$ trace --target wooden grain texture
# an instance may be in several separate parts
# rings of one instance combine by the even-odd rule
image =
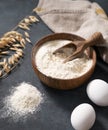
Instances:
[[[93,64],[91,68],[90,68],[88,72],[87,72],[81,76],[76,78],[70,79],[63,79],[53,78],[49,76],[47,76],[39,71],[36,64],[35,57],[37,52],[39,48],[40,47],[46,42],[53,40],[60,40],[58,39],[65,40],[63,39],[67,40],[71,40],[75,41],[80,40],[80,41],[82,40],[83,41],[84,39],[78,36],[72,34],[64,33],[54,33],[56,34],[49,35],[43,38],[37,42],[34,46],[32,50],[32,57],[31,55],[32,61],[32,65],[34,70],[36,74],[43,83],[50,87],[63,90],[67,90],[72,89],[78,87],[88,80],[94,71],[95,66],[96,62],[96,53],[93,48],[90,48],[91,51],[89,52],[91,53],[90,56],[93,60]]]

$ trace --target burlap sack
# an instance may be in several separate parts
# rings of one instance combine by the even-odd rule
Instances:
[[[76,34],[85,38],[87,38],[93,34],[93,33],[98,31],[102,33],[105,40],[105,42],[101,44],[97,44],[97,47],[99,51],[100,55],[104,61],[108,63],[108,20],[107,16],[102,8],[96,3],[95,2],[91,3],[90,1],[86,0],[39,0],[39,2],[37,6],[34,10],[47,25],[47,26],[55,32],[63,32]]]

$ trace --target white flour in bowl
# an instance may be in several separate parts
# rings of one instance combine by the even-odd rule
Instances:
[[[68,40],[56,40],[52,41],[49,41],[44,44],[39,49],[36,54],[35,60],[36,62],[37,67],[39,70],[41,72],[46,75],[54,78],[67,79],[76,78],[82,75],[88,71],[91,67],[93,62],[92,59],[88,59],[87,55],[85,53],[81,58],[77,58],[71,61],[64,63],[63,62],[66,57],[71,53],[72,53],[73,50],[72,50],[68,48],[66,48],[65,52],[61,53],[53,54],[54,50],[55,50],[60,47],[64,45],[65,45],[71,41]]]

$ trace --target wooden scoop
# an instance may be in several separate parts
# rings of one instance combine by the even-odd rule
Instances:
[[[52,53],[55,54],[59,52],[59,53],[62,52],[63,49],[67,48],[71,48],[75,50],[75,51],[64,60],[64,64],[65,63],[78,57],[81,56],[81,55],[87,47],[92,46],[96,44],[102,44],[104,40],[102,34],[99,32],[95,32],[89,39],[82,41],[74,41],[67,44],[57,49]]]

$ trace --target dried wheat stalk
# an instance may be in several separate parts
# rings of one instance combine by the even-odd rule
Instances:
[[[0,40],[0,57],[3,57],[0,60],[0,77],[3,77],[9,73],[19,62],[20,58],[24,57],[23,56],[23,48],[25,48],[25,43],[26,43],[24,38],[23,38],[22,34],[21,34],[16,31],[12,31],[8,32],[5,34],[3,36]],[[11,55],[7,57],[8,54],[9,54]]]
[[[40,21],[34,16],[28,16],[28,17],[23,19],[18,25],[19,28],[26,30],[30,30],[29,26],[34,23]]]
[[[5,76],[16,67],[20,60],[24,55],[23,49],[25,48],[26,42],[26,41],[30,43],[31,42],[29,33],[25,31],[24,34],[22,34],[16,31],[15,30],[19,27],[21,29],[30,31],[30,27],[28,27],[34,23],[40,21],[34,16],[29,16],[27,17],[20,21],[18,25],[11,31],[4,34],[2,38],[0,38],[0,78],[1,78]]]

